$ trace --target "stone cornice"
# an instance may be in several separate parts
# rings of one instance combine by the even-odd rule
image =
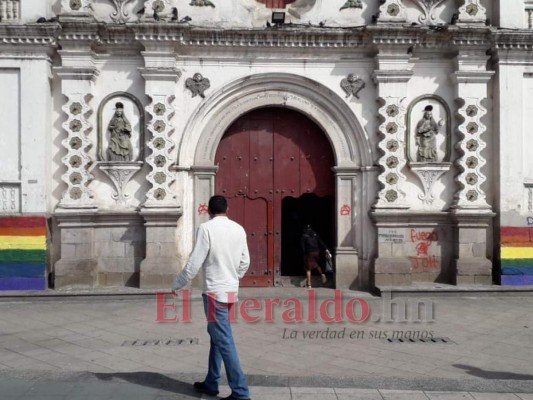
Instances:
[[[516,31],[495,31],[493,35],[493,56],[495,61],[502,63],[531,64],[533,61],[533,30],[518,30]]]
[[[265,49],[283,49],[308,48],[330,50],[357,49],[374,52],[396,46],[423,49],[470,51],[475,50],[491,49],[509,58],[526,59],[524,53],[533,50],[533,32],[529,30],[503,30],[486,27],[468,27],[450,26],[437,29],[425,26],[410,26],[393,24],[351,28],[325,28],[301,26],[288,26],[280,28],[236,29],[204,28],[192,27],[184,24],[154,23],[109,24],[87,20],[79,21],[64,20],[59,22],[38,24],[0,24],[0,44],[19,45],[55,46],[58,41],[63,45],[80,45],[87,46],[87,42],[110,49],[114,47],[131,47],[135,50],[150,42],[173,43],[178,47],[231,49],[235,51],[246,48]]]
[[[45,24],[10,25],[0,24],[0,44],[42,46],[55,46],[57,42],[56,38],[61,29],[60,25],[56,23],[47,23]]]

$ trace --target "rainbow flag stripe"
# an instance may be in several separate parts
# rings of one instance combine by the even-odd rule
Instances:
[[[533,285],[533,228],[525,227],[503,227],[500,229],[501,241],[501,248],[500,252],[501,260],[501,281],[502,285]]]
[[[46,290],[46,237],[47,233],[45,217],[38,216],[22,217],[0,217],[0,290]]]

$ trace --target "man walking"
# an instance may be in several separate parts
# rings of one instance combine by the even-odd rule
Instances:
[[[186,286],[196,275],[200,269],[204,267],[204,289],[203,294],[204,308],[208,321],[207,329],[211,339],[210,343],[209,364],[208,372],[203,382],[194,382],[194,389],[198,392],[213,396],[217,396],[220,376],[221,363],[224,362],[228,383],[232,391],[231,395],[222,400],[249,400],[249,391],[245,376],[241,368],[228,316],[237,299],[239,284],[239,279],[243,277],[249,266],[250,260],[245,231],[242,226],[227,218],[227,200],[222,196],[214,196],[209,200],[208,209],[211,219],[207,222],[201,224],[198,230],[195,246],[183,271],[176,277],[172,289],[178,290]]]

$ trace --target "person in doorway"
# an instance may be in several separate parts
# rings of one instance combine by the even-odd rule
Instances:
[[[204,277],[204,289],[203,294],[204,308],[208,322],[207,330],[210,336],[210,347],[207,374],[203,382],[194,382],[194,388],[197,392],[215,396],[219,393],[218,389],[222,361],[226,370],[227,380],[232,392],[225,400],[249,400],[249,388],[244,374],[241,368],[233,336],[229,318],[236,301],[239,285],[239,279],[243,277],[249,266],[250,260],[245,231],[243,227],[227,217],[227,201],[225,197],[216,195],[209,200],[208,209],[210,220],[200,225],[197,234],[195,246],[186,265],[181,273],[176,277],[172,287],[173,291],[183,288],[195,277],[199,270],[203,267]]]
[[[328,250],[316,232],[312,229],[310,225],[305,225],[301,238],[301,246],[303,254],[304,267],[306,274],[306,287],[311,289],[311,274],[313,269],[317,269],[322,278],[322,282],[324,285],[327,281],[326,275],[322,271],[319,264],[320,249]]]

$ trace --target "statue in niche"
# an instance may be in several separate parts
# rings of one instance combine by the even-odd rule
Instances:
[[[133,151],[131,141],[131,133],[132,131],[130,123],[124,114],[124,108],[123,103],[117,102],[115,105],[115,112],[108,126],[108,130],[110,137],[107,152],[108,161],[131,161]]]
[[[362,8],[362,5],[361,0],[348,0],[340,9],[341,12],[343,9],[354,8]]]
[[[428,104],[424,109],[423,118],[416,124],[416,145],[418,146],[417,153],[417,162],[437,162],[438,157],[437,152],[437,143],[436,136],[439,132],[439,124],[434,120],[432,112],[434,107]]]

